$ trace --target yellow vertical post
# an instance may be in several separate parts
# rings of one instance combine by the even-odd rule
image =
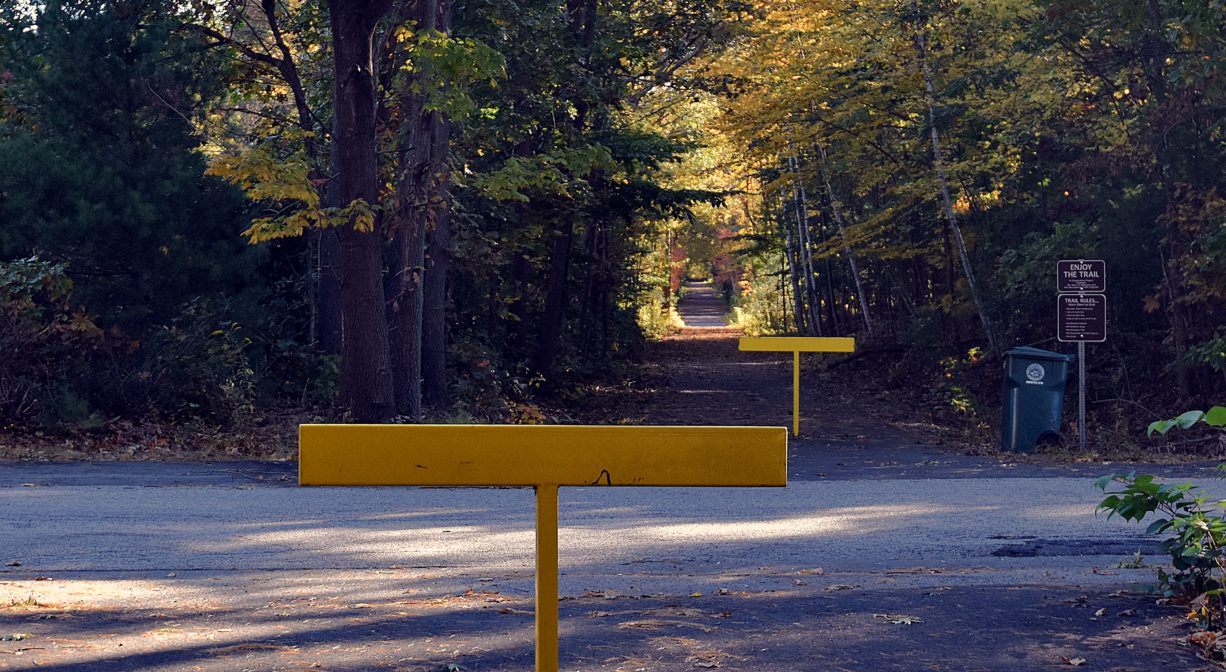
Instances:
[[[558,485],[554,484],[535,485],[536,497],[536,588],[535,592],[536,610],[535,616],[536,638],[536,672],[558,672],[559,666],[558,615]]]
[[[800,351],[794,351],[793,384],[793,436],[799,436],[800,410]]]

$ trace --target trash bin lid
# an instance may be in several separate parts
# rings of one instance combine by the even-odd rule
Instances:
[[[1004,357],[1013,357],[1070,362],[1074,359],[1072,356],[1057,352],[1030,347],[1016,347],[1009,350],[1004,353]]]

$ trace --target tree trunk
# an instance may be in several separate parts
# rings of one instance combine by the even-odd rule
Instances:
[[[312,326],[313,339],[320,351],[332,355],[340,355],[342,347],[340,250],[336,229],[324,228],[315,232],[317,257],[314,264],[315,286],[315,313]],[[334,141],[329,151],[329,178],[321,199],[321,207],[339,207],[340,203],[337,175],[339,171],[339,154]],[[334,120],[333,125],[333,138],[337,134]]]
[[[541,319],[541,329],[534,364],[535,371],[544,377],[547,385],[549,385],[554,361],[558,353],[564,315],[569,296],[568,287],[570,260],[574,227],[574,214],[567,214],[559,230],[555,231],[551,248],[550,261],[544,308]]]
[[[847,238],[845,222],[842,212],[840,203],[836,196],[831,183],[828,170],[828,158],[824,147],[821,143],[817,143],[817,147],[821,161],[821,170],[831,208],[833,218],[836,223],[843,242],[843,250],[848,262],[853,279],[857,296],[862,312],[866,333],[871,336],[874,331],[866,297],[864,293],[858,267]]]
[[[377,223],[366,231],[359,230],[355,219],[338,230],[342,274],[341,290],[342,338],[340,402],[351,420],[362,422],[381,422],[390,419],[395,412],[382,278],[382,249]],[[372,54],[374,29],[389,7],[387,0],[329,0],[335,73],[334,104],[338,158],[338,195],[341,203],[350,204],[362,201],[373,207],[378,203],[378,180],[375,123],[376,93]]]
[[[446,370],[446,308],[447,286],[451,255],[451,203],[448,191],[450,174],[449,159],[451,121],[438,110],[431,113],[429,131],[430,165],[428,209],[429,215],[429,245],[427,254],[422,329],[422,363],[424,403],[430,408],[443,409],[448,405]],[[449,35],[451,26],[450,3],[445,0],[420,0],[423,4],[434,5],[435,29]]]
[[[391,245],[388,303],[389,333],[396,405],[398,413],[417,422],[422,416],[421,382],[422,378],[422,350],[421,327],[423,312],[423,282],[424,262],[423,221],[411,216],[400,220]]]
[[[342,348],[340,260],[339,242],[336,230],[324,229],[317,232],[317,245],[314,334],[317,348],[325,354],[339,355]]]
[[[838,318],[837,309],[839,304],[835,292],[833,281],[832,265],[830,259],[826,257],[825,264],[826,283],[828,295],[827,312],[832,334],[836,336],[841,333],[840,324]]]
[[[823,332],[820,317],[820,294],[816,285],[816,275],[812,260],[812,248],[808,220],[808,212],[807,197],[798,170],[798,160],[793,156],[788,156],[788,163],[793,179],[793,193],[801,261],[804,274],[804,283],[807,300],[807,317],[809,322],[811,335],[821,336]]]
[[[423,396],[425,405],[435,409],[445,408],[448,403],[446,372],[446,310],[447,280],[451,256],[450,205],[446,192],[448,180],[446,162],[449,132],[441,130],[434,134],[436,166],[435,198],[430,207],[431,214],[428,255],[426,260],[425,301],[422,325],[422,354]],[[447,124],[440,119],[440,126],[446,128]]]
[[[412,77],[401,94],[401,105],[408,128],[401,151],[401,170],[397,185],[397,208],[394,219],[396,228],[393,246],[395,257],[389,313],[392,319],[391,330],[397,406],[401,413],[419,421],[423,405],[437,408],[446,407],[445,310],[446,284],[450,245],[447,156],[449,141],[449,124],[441,112],[426,110],[426,100],[415,89]],[[419,31],[445,31],[449,28],[448,8],[443,0],[418,0],[410,16]]]
[[[921,16],[917,0],[911,0],[916,22],[914,40],[915,48],[920,61],[925,87],[930,136],[935,169],[945,214],[957,249],[970,292],[991,351],[997,351],[992,325],[982,302],[964,238],[953,207],[936,120],[936,99],[932,73],[927,55],[926,38],[920,24]]]
[[[524,251],[515,253],[511,268],[511,278],[516,294],[509,307],[509,313],[512,318],[512,323],[509,329],[510,351],[520,355],[526,360],[529,352],[530,294],[532,270],[532,266]],[[524,222],[522,215],[519,221]]]
[[[1159,244],[1163,274],[1163,284],[1167,294],[1167,305],[1165,310],[1176,351],[1173,366],[1180,397],[1185,400],[1193,395],[1194,387],[1186,355],[1188,346],[1190,319],[1177,300],[1176,290],[1183,291],[1182,272],[1177,242],[1180,236],[1176,218],[1171,218],[1167,235]],[[1164,39],[1165,16],[1159,0],[1147,0],[1148,30],[1143,42],[1144,71],[1147,84],[1159,110],[1167,105],[1168,95],[1166,77],[1166,62],[1169,50]],[[1170,171],[1171,151],[1168,133],[1155,133],[1152,146],[1169,211],[1176,198],[1176,187]],[[1162,249],[1165,244],[1169,249],[1169,256]]]
[[[534,359],[534,370],[544,377],[546,386],[552,385],[550,379],[555,359],[559,351],[563,324],[569,299],[569,277],[576,213],[570,212],[563,216],[563,221],[553,233],[550,260],[550,267],[537,349]],[[597,23],[597,0],[567,0],[566,7],[571,30],[581,48],[580,60],[585,63],[590,59]],[[587,129],[589,102],[579,96],[573,102],[576,111],[571,125],[580,135]]]
[[[799,250],[794,248],[791,228],[787,225],[782,192],[779,196],[780,203],[779,218],[781,226],[785,236],[785,250],[790,278],[794,308],[794,319],[797,333],[802,334],[807,333],[805,321],[805,314],[800,286],[800,272],[798,260]]]

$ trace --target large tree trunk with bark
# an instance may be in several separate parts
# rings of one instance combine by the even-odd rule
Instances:
[[[401,149],[401,171],[397,184],[397,206],[394,216],[393,260],[389,308],[396,401],[400,413],[416,420],[421,418],[423,405],[441,407],[446,405],[445,354],[445,307],[447,264],[449,256],[449,203],[446,193],[449,126],[441,112],[426,109],[426,102],[411,81],[404,88],[401,103],[407,129]],[[445,0],[417,0],[409,15],[418,31],[447,31],[449,23]]]
[[[377,224],[360,231],[356,217],[338,230],[342,274],[341,297],[343,339],[341,357],[341,404],[351,420],[362,422],[381,422],[390,419],[395,413],[382,276],[382,246]],[[335,67],[334,106],[338,168],[338,196],[341,203],[350,204],[361,201],[373,206],[378,203],[378,178],[375,128],[376,92],[372,53],[375,26],[389,8],[387,0],[328,0]]]
[[[337,232],[332,228],[324,228],[315,232],[316,240],[315,246],[316,258],[314,262],[314,302],[315,314],[312,320],[312,335],[317,348],[326,354],[337,355],[341,354],[343,338],[342,332],[340,248]],[[322,195],[321,202],[322,207],[336,207],[340,206],[339,187],[336,177],[339,171],[338,151],[334,142],[329,153],[329,180]],[[334,122],[332,131],[335,138],[336,131]]]

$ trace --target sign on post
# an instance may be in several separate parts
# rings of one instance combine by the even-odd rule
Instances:
[[[1058,260],[1057,279],[1058,293],[1102,293],[1106,291],[1106,265],[1104,260]]]
[[[855,338],[837,337],[740,337],[739,342],[739,350],[749,352],[793,352],[793,436],[799,436],[800,410],[799,406],[800,394],[800,352],[854,353]]]
[[[1057,261],[1057,288],[1059,292],[1057,314],[1057,340],[1061,342],[1074,342],[1078,344],[1079,417],[1079,441],[1082,451],[1086,446],[1085,399],[1086,342],[1106,342],[1106,261],[1077,259]]]
[[[1063,342],[1106,342],[1106,297],[1102,294],[1060,294],[1058,306],[1058,341]]]
[[[786,428],[758,427],[515,426],[483,425],[300,425],[299,484],[305,486],[533,486],[536,494],[536,672],[558,672],[558,490],[559,486],[786,486],[787,438]]]

